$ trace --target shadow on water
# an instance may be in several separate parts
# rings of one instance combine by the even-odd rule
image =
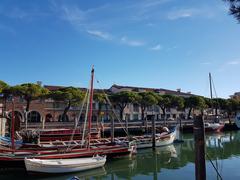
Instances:
[[[11,179],[25,180],[34,179],[64,180],[76,176],[82,179],[139,179],[194,179],[194,143],[192,134],[184,134],[182,138],[185,143],[156,148],[155,150],[149,149],[138,150],[137,156],[116,158],[108,161],[107,162],[104,168],[97,169],[89,171],[62,175],[28,175],[24,169],[19,169],[1,170],[0,175],[0,180]],[[206,149],[208,154],[220,170],[223,175],[224,179],[235,179],[240,176],[234,172],[238,172],[238,169],[240,162],[233,158],[240,158],[240,131],[238,132],[229,132],[217,134],[206,134]],[[208,160],[207,161],[207,179],[217,179],[215,173]],[[231,171],[233,173],[227,173]]]

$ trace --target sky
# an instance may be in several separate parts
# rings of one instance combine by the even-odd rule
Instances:
[[[239,76],[240,60],[239,32],[240,25],[228,12],[228,5],[221,0],[120,0],[20,0],[0,0],[0,79],[11,85],[40,81],[46,85],[60,85],[65,86],[88,87],[90,78],[91,68],[94,64],[96,79],[100,83],[96,83],[95,88],[110,88],[112,84],[143,87],[160,88],[175,90],[179,88],[183,91],[209,97],[209,91],[208,72],[212,73],[215,90],[214,96],[227,98],[235,92],[240,91],[240,80]]]

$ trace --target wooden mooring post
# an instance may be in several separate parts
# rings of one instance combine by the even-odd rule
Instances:
[[[205,155],[205,135],[204,124],[204,120],[202,115],[198,116],[197,115],[194,121],[194,132],[195,150],[195,179],[198,180],[206,180],[206,172]]]
[[[152,121],[152,147],[155,148],[156,146],[156,130],[155,123],[155,119],[153,116]]]
[[[114,127],[115,129],[114,124],[114,119],[112,117],[111,122],[111,141],[113,144],[114,140]]]

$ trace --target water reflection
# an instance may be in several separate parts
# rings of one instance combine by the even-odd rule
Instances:
[[[184,139],[184,143],[157,148],[155,150],[149,149],[138,150],[138,155],[131,157],[121,157],[107,162],[104,168],[97,169],[89,171],[65,175],[49,176],[34,176],[34,178],[24,173],[24,170],[13,170],[7,173],[6,171],[0,173],[0,179],[13,179],[14,175],[18,173],[19,175],[18,179],[47,179],[51,180],[58,179],[67,179],[74,176],[77,176],[81,179],[112,179],[110,180],[119,179],[172,179],[176,178],[181,179],[194,179],[194,142],[192,134],[184,134],[181,138]],[[228,132],[220,134],[206,134],[206,149],[208,154],[224,175],[228,178],[234,177],[234,178],[238,177],[238,174],[229,174],[227,171],[235,172],[234,166],[238,167],[236,164],[240,162],[233,159],[235,157],[240,158],[240,131],[238,132]],[[207,179],[216,179],[215,173],[212,169],[211,165],[207,161]],[[222,161],[227,160],[223,167]]]
[[[170,170],[174,170],[180,169],[190,164],[192,168],[191,171],[191,177],[194,177],[194,140],[192,134],[185,134],[182,138],[186,141],[182,144],[180,144],[163,147],[158,148],[154,151],[150,149],[139,150],[137,156],[133,159],[122,159],[116,160],[107,164],[106,168],[108,176],[104,176],[112,180],[115,177],[122,179],[130,179],[134,177],[150,177],[150,179],[157,179],[161,176],[161,172],[165,171],[166,169]],[[240,132],[226,132],[228,133],[206,135],[206,150],[209,155],[214,162],[214,163],[218,160],[217,164],[218,168],[223,169],[222,164],[220,160],[228,159],[232,157],[240,156]]]

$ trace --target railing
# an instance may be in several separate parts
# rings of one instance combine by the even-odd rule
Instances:
[[[135,121],[130,121],[126,124],[125,120],[120,123],[115,121],[114,124],[115,129],[119,129],[123,127],[126,128],[127,125],[128,128],[131,129],[135,129],[147,127],[151,127],[152,125],[152,121],[144,121],[139,120]],[[48,129],[61,128],[69,128],[71,129],[75,127],[75,122],[45,122],[44,127],[44,128]],[[164,123],[164,120],[157,120],[155,121],[156,127],[159,127],[164,125],[170,126],[174,126],[177,124],[179,124],[179,121],[175,120],[170,121],[168,120],[165,121],[165,125]],[[42,123],[38,122],[40,123],[28,123],[28,128],[31,129],[41,129],[42,127]],[[188,127],[189,126],[193,126],[193,120],[181,120],[181,125],[184,126]],[[104,129],[107,130],[111,128],[111,122],[105,122],[103,125]],[[94,128],[98,127],[97,126],[96,122],[92,122],[92,127]],[[78,123],[78,127],[83,127],[83,122]],[[25,123],[21,123],[21,128],[25,129]],[[228,120],[226,119],[223,121],[227,122]],[[204,121],[207,122],[211,122],[208,120]]]

